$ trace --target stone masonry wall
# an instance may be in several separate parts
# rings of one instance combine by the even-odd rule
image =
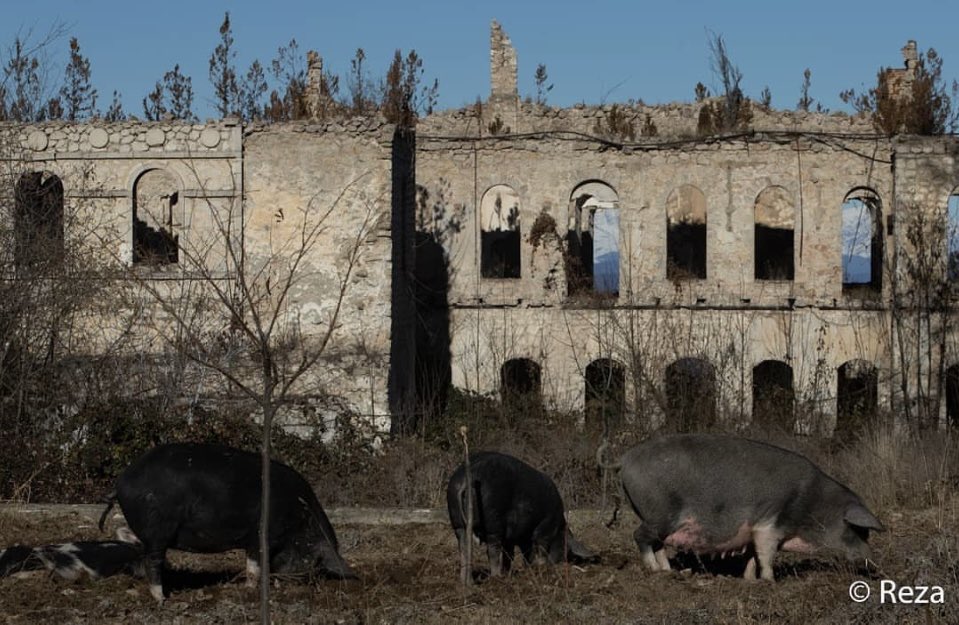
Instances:
[[[889,141],[850,137],[825,140],[799,135],[769,135],[756,138],[698,142],[643,150],[611,149],[597,141],[543,137],[494,138],[476,141],[419,137],[417,158],[418,220],[445,244],[450,264],[451,342],[454,384],[482,393],[498,393],[501,365],[512,358],[527,358],[542,366],[544,400],[559,410],[582,410],[585,365],[606,357],[627,364],[629,404],[656,424],[663,418],[662,398],[650,393],[650,387],[661,387],[665,366],[683,357],[700,357],[716,365],[725,419],[749,421],[752,367],[766,360],[786,361],[793,368],[798,395],[821,425],[830,427],[835,416],[836,368],[849,360],[866,359],[879,368],[886,389],[880,402],[888,406],[890,366],[888,327],[882,314],[863,312],[874,304],[842,290],[841,205],[849,192],[867,186],[881,198],[884,214],[893,214],[892,147]],[[599,181],[615,190],[619,202],[620,284],[618,297],[598,302],[580,301],[567,294],[563,257],[571,196],[579,184]],[[695,185],[705,196],[707,223],[707,279],[675,282],[666,278],[666,200],[681,185]],[[793,204],[795,229],[795,279],[788,281],[757,281],[753,277],[755,199],[769,187],[782,187]],[[481,229],[476,216],[485,191],[505,184],[518,194],[522,276],[517,279],[493,279],[480,276]],[[540,216],[549,215],[555,235],[534,244],[529,234]],[[885,250],[893,250],[893,239],[886,235]]]
[[[393,127],[382,122],[371,121],[344,126],[301,124],[251,128],[244,138],[244,171],[247,255],[253,264],[277,252],[281,242],[296,238],[303,229],[302,215],[309,215],[311,225],[321,223],[322,234],[304,261],[301,278],[291,296],[304,334],[317,339],[327,331],[348,266],[348,257],[356,250],[358,257],[345,286],[337,326],[329,349],[303,386],[304,392],[337,398],[330,411],[346,409],[364,418],[378,430],[389,429],[390,419],[387,385],[390,368],[392,253],[391,224],[392,174],[391,147]]]

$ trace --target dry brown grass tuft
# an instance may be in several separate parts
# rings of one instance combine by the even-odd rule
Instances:
[[[596,512],[572,514],[573,527],[580,539],[602,554],[602,563],[582,567],[564,566],[518,567],[510,578],[487,580],[465,590],[459,583],[455,537],[445,524],[337,527],[343,554],[362,578],[355,582],[319,581],[311,585],[278,580],[272,599],[275,624],[384,622],[432,624],[510,622],[538,624],[574,622],[631,623],[917,623],[950,622],[959,586],[955,561],[959,551],[959,497],[951,497],[945,524],[938,527],[936,510],[890,511],[886,520],[890,530],[872,540],[879,572],[873,575],[831,559],[782,555],[777,561],[777,583],[752,583],[730,576],[682,572],[651,574],[642,569],[631,535],[636,519],[628,517],[612,532],[603,526],[604,517]],[[177,585],[164,607],[156,608],[143,581],[120,577],[94,582],[71,583],[45,576],[0,580],[0,600],[7,622],[114,623],[248,623],[257,619],[256,591],[245,586],[241,578],[225,582],[244,568],[241,554],[199,555],[172,552]],[[935,584],[944,586],[947,603],[941,606],[882,605],[874,601],[856,605],[847,596],[851,581],[866,580],[876,588],[881,577],[903,584]],[[26,519],[12,515],[4,528],[46,542],[60,541],[68,534],[96,538],[96,528],[81,527],[71,518]],[[475,565],[480,569],[488,566],[482,554]]]

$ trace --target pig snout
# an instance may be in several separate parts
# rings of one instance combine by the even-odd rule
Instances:
[[[335,550],[324,550],[317,563],[317,569],[331,578],[345,580],[355,580],[359,577],[340,555]]]

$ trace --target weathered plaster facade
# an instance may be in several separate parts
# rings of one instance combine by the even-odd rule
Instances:
[[[343,279],[349,274],[333,339],[323,359],[301,385],[308,401],[326,397],[316,408],[319,412],[340,411],[361,417],[378,430],[389,429],[392,333],[412,335],[402,327],[413,318],[392,296],[393,285],[404,277],[393,277],[393,218],[404,219],[402,207],[394,208],[394,172],[410,167],[393,152],[393,127],[378,119],[325,124],[294,123],[269,127],[246,127],[230,120],[191,125],[178,122],[70,125],[59,123],[25,126],[8,124],[1,128],[12,181],[23,180],[33,171],[62,182],[65,247],[75,246],[116,268],[117,284],[144,283],[175,300],[188,292],[197,295],[210,278],[228,284],[236,273],[224,242],[225,232],[233,232],[248,267],[255,269],[294,253],[303,224],[317,225],[321,237],[299,264],[286,318],[295,320],[302,337],[320,338],[326,333]],[[96,310],[79,351],[95,354],[132,329],[140,339],[128,342],[132,351],[151,352],[170,348],[158,334],[174,334],[174,325],[163,320],[168,311],[145,297],[142,311],[132,310],[129,298],[110,310]],[[399,397],[412,367],[412,348],[395,357],[403,365],[393,384]],[[227,386],[199,382],[183,394],[210,394]],[[159,258],[149,256],[163,240],[174,240],[180,258],[163,248]],[[355,262],[347,275],[347,256],[357,249]],[[189,291],[181,286],[192,282],[202,285]],[[230,327],[226,316],[215,331]],[[210,271],[201,277],[200,266]]]
[[[752,420],[755,372],[784,371],[797,414],[786,426],[804,431],[834,429],[850,388],[881,408],[897,410],[904,393],[913,398],[912,369],[935,366],[910,355],[923,345],[943,358],[943,370],[959,361],[959,346],[942,318],[910,336],[897,323],[896,297],[914,290],[902,259],[915,256],[915,242],[904,240],[910,223],[948,220],[946,207],[959,182],[956,138],[880,137],[864,117],[764,110],[754,106],[750,132],[697,137],[699,103],[619,108],[637,134],[629,141],[602,131],[612,107],[556,109],[520,101],[516,86],[517,59],[506,34],[494,23],[491,36],[491,96],[485,105],[438,113],[420,121],[414,138],[376,119],[243,127],[237,122],[5,126],[23,167],[60,176],[68,203],[78,206],[76,227],[117,234],[103,253],[116,263],[134,262],[137,181],[147,172],[161,170],[179,194],[154,228],[170,223],[181,249],[213,230],[210,207],[239,214],[245,253],[251,264],[276,252],[275,242],[296,231],[298,210],[330,211],[321,244],[305,260],[303,278],[292,294],[303,332],[324,333],[349,248],[365,232],[329,357],[317,366],[314,379],[344,408],[384,430],[422,409],[426,387],[446,384],[496,397],[511,383],[510,363],[523,362],[543,402],[555,410],[581,413],[593,394],[586,383],[599,363],[620,372],[624,409],[649,428],[670,422],[675,381],[691,376],[710,391],[717,423],[741,427]],[[872,260],[870,284],[843,284],[844,202],[867,207]],[[322,61],[314,54],[309,62],[314,113],[322,109]],[[612,284],[600,290],[599,249],[616,248]],[[157,269],[157,278],[189,279],[175,265]],[[934,372],[927,393],[940,392],[943,376]],[[941,231],[931,246],[946,250]]]
[[[750,131],[703,139],[695,136],[699,104],[620,107],[637,132],[634,140],[611,137],[600,132],[612,107],[578,107],[560,110],[521,101],[502,68],[516,66],[508,40],[495,23],[492,32],[492,89],[489,106],[449,112],[425,119],[418,127],[417,155],[418,219],[448,251],[452,379],[454,385],[484,394],[502,394],[508,383],[503,363],[518,360],[532,362],[546,403],[559,411],[582,411],[588,402],[590,365],[616,362],[624,373],[626,410],[653,428],[670,419],[669,368],[691,357],[711,369],[719,422],[738,427],[751,422],[755,371],[768,364],[786,365],[795,397],[796,429],[831,431],[843,416],[843,395],[870,394],[860,386],[873,384],[874,406],[902,413],[902,394],[917,397],[910,368],[920,366],[916,354],[945,350],[944,370],[959,361],[954,333],[935,322],[926,335],[909,336],[893,303],[914,289],[899,259],[911,253],[903,230],[919,215],[953,230],[946,207],[959,182],[956,139],[878,136],[867,119],[856,116],[770,111],[754,106]],[[578,219],[575,196],[587,185],[607,188],[618,216],[618,292],[586,297],[574,292],[569,275],[570,236]],[[518,207],[519,266],[512,279],[482,274],[488,226],[483,208],[492,189],[513,191],[511,203]],[[844,203],[864,197],[871,210],[872,285],[844,284]],[[704,222],[703,276],[669,273],[672,224]],[[789,256],[779,277],[760,271],[760,225],[786,235]],[[945,279],[946,235],[927,232],[926,244],[935,249],[941,281]],[[943,378],[934,373],[923,394],[945,393]],[[506,122],[510,132],[501,135],[499,122]],[[642,127],[657,131],[643,137]]]

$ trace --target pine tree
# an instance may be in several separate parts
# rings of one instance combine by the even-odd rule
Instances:
[[[114,90],[111,105],[104,114],[104,120],[110,123],[124,121],[127,117],[122,107],[121,97],[118,91]]]
[[[8,91],[8,101],[6,107],[6,117],[12,121],[25,122],[41,121],[45,116],[46,112],[43,103],[39,61],[36,57],[32,57],[26,48],[23,40],[17,37],[13,45],[9,59],[3,70],[4,74],[3,79],[5,83],[12,86]]]
[[[250,121],[261,119],[263,115],[263,107],[261,101],[268,88],[263,67],[258,60],[254,60],[246,74],[239,91],[239,112],[243,119]]]
[[[49,100],[46,106],[44,117],[48,120],[59,120],[64,119],[64,111],[60,97],[54,97]]]
[[[805,68],[803,75],[803,82],[801,88],[801,93],[799,101],[797,103],[797,110],[809,112],[814,100],[810,97],[809,93],[811,82],[811,69]]]
[[[549,83],[547,86],[548,78],[547,68],[545,64],[539,64],[536,69],[534,77],[536,88],[536,98],[535,102],[540,105],[546,105],[546,94],[553,89],[553,84]]]
[[[430,86],[421,86],[423,73],[422,60],[414,50],[410,51],[404,61],[400,50],[396,50],[386,76],[383,98],[380,108],[385,118],[389,121],[403,127],[412,127],[420,113],[430,114],[437,100],[438,80]]]
[[[144,116],[147,121],[160,121],[166,115],[167,111],[165,104],[165,100],[163,86],[160,82],[157,82],[154,89],[143,99]]]
[[[384,117],[390,122],[402,126],[409,126],[412,116],[408,94],[404,88],[403,81],[403,61],[401,53],[397,48],[392,62],[387,72],[385,86],[385,91],[381,108]],[[357,98],[354,94],[354,107]]]
[[[272,72],[279,83],[279,89],[273,90],[270,95],[270,102],[264,110],[264,117],[271,121],[286,121],[306,118],[310,115],[305,97],[306,91],[306,72],[299,53],[297,41],[293,38],[289,44],[278,49],[277,57],[273,59],[271,66]]]
[[[159,121],[168,116],[173,119],[187,121],[195,121],[196,117],[192,111],[193,94],[191,78],[181,73],[178,63],[174,69],[165,73],[162,82],[157,82],[154,89],[143,99],[144,114],[148,121]]]
[[[886,68],[880,68],[875,86],[861,93],[848,89],[840,93],[840,98],[860,113],[870,115],[876,128],[887,134],[901,133],[925,135],[937,135],[954,131],[959,123],[959,84],[954,80],[950,88],[942,74],[942,59],[934,49],[930,47],[924,55],[919,54],[909,93],[897,94],[890,83],[890,71]]]
[[[223,22],[219,30],[221,38],[209,60],[209,75],[214,91],[216,108],[221,117],[240,114],[240,91],[237,81],[237,76],[233,64],[236,54],[233,48],[233,39],[230,21],[229,12],[226,12]]]
[[[192,87],[192,79],[180,72],[178,63],[172,71],[166,73],[163,80],[165,92],[169,99],[169,112],[175,120],[195,121],[196,117],[192,111],[193,92]]]
[[[372,109],[376,108],[376,103],[373,98],[373,89],[371,81],[364,67],[365,53],[362,48],[358,48],[351,62],[351,68],[347,83],[349,91],[349,100],[348,104],[353,114],[358,115],[364,114]]]
[[[73,36],[70,40],[70,58],[65,70],[64,83],[60,90],[60,102],[63,108],[63,118],[69,121],[82,121],[94,116],[96,109],[97,90],[91,85],[91,73],[89,60],[81,54],[77,38]]]

